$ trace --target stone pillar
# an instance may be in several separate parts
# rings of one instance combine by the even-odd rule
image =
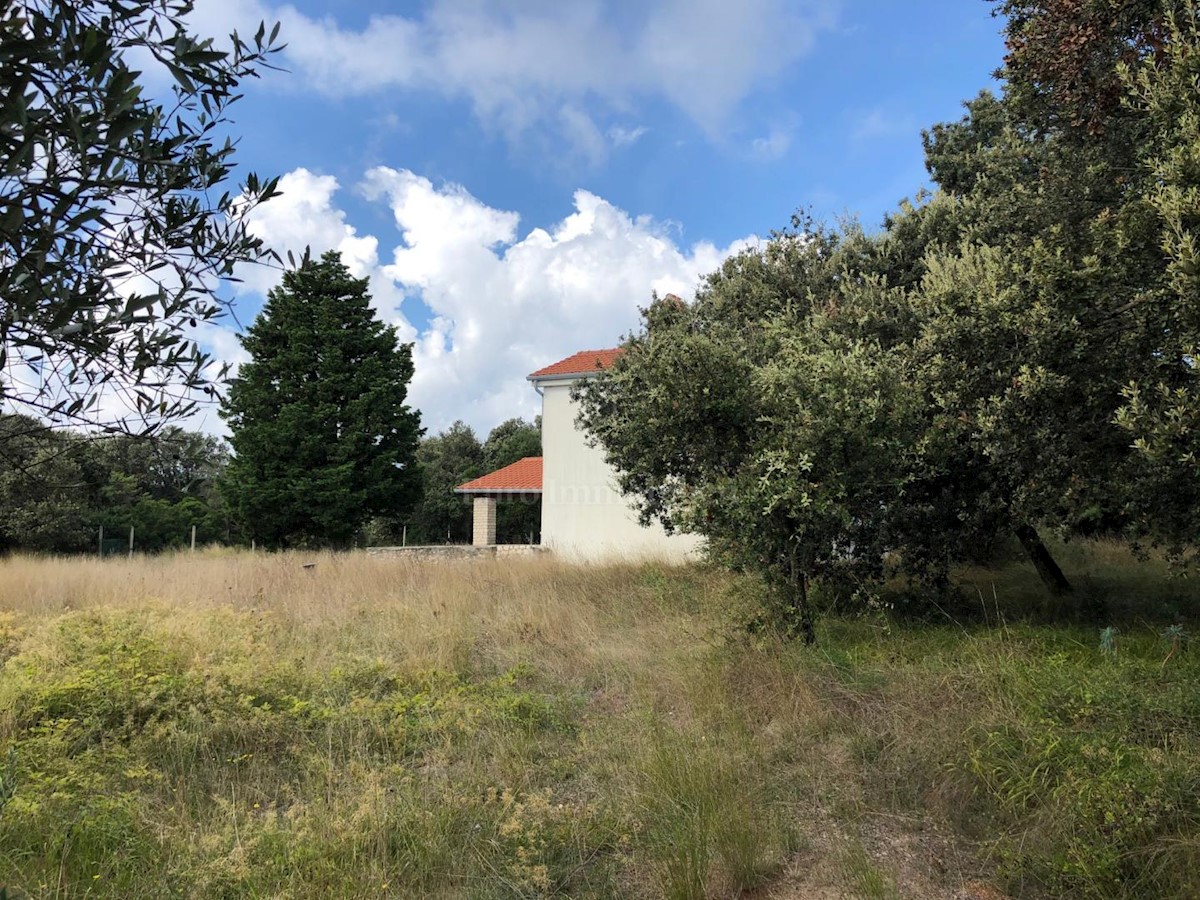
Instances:
[[[474,498],[473,509],[473,546],[492,546],[496,544],[496,497],[479,496]]]

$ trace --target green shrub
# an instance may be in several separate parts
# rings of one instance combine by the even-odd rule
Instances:
[[[11,759],[0,780],[0,878],[29,888],[56,883],[66,892],[130,897],[151,882],[206,897],[240,897],[289,884],[340,895],[353,882],[359,895],[375,895],[386,881],[398,895],[435,891],[495,868],[518,896],[588,879],[584,864],[614,831],[590,805],[551,801],[549,792],[478,784],[472,792],[433,774],[453,764],[471,782],[487,769],[473,761],[482,748],[501,753],[507,741],[570,738],[576,706],[569,694],[549,695],[533,687],[537,673],[525,666],[478,678],[444,671],[406,672],[382,661],[340,656],[337,667],[324,672],[270,646],[272,622],[256,614],[213,611],[225,639],[218,655],[198,656],[171,628],[171,613],[152,610],[73,613],[59,619],[44,639],[8,659],[0,691],[0,747]]]

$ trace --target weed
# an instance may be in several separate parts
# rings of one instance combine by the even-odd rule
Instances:
[[[1117,652],[1117,637],[1119,633],[1119,629],[1109,626],[1101,630],[1100,635],[1099,648],[1101,653],[1106,656],[1115,656]]]
[[[10,746],[3,766],[0,770],[0,819],[4,814],[4,809],[15,793],[17,782],[16,748]]]
[[[759,885],[778,867],[781,851],[787,842],[786,832],[773,811],[769,787],[752,776],[760,764],[747,744],[731,736],[732,744],[659,728],[641,770],[642,813],[659,870],[659,883],[664,897],[694,900],[707,896],[711,884],[718,881],[737,893]]]
[[[1190,642],[1190,636],[1182,626],[1177,624],[1172,624],[1165,629],[1161,636],[1169,645],[1169,651],[1163,661],[1161,666],[1165,669],[1167,662],[1178,653],[1184,647]]]

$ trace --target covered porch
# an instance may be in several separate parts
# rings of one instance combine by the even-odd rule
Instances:
[[[542,493],[542,457],[526,457],[514,463],[460,485],[454,489],[455,494],[473,497],[472,542],[473,547],[491,547],[497,544],[497,502],[504,500],[531,501],[540,498]]]

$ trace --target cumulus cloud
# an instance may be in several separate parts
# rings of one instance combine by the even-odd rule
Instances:
[[[347,223],[345,213],[333,205],[333,197],[339,187],[336,177],[315,174],[304,168],[298,168],[281,177],[279,184],[280,195],[253,211],[248,218],[248,231],[259,237],[282,257],[290,251],[297,260],[307,246],[315,256],[329,250],[337,250],[353,276],[368,277],[375,307],[383,319],[400,327],[405,340],[414,337],[399,310],[405,296],[393,281],[381,275],[378,254],[378,241],[373,235],[360,236],[354,227]],[[241,268],[238,273],[243,282],[242,291],[264,294],[279,282],[280,274],[276,267],[260,264]]]
[[[604,151],[605,117],[613,119],[642,99],[664,100],[681,110],[712,136],[718,136],[732,112],[751,91],[781,74],[811,50],[820,32],[834,27],[839,0],[660,0],[639,5],[587,0],[568,3],[515,0],[433,0],[414,15],[375,15],[361,28],[348,27],[329,17],[314,18],[289,5],[271,5],[263,0],[205,0],[192,17],[196,28],[208,34],[253,30],[258,20],[281,21],[287,64],[307,88],[335,97],[401,90],[425,91],[469,102],[479,120],[516,141],[536,126],[555,132],[593,162]]]
[[[663,224],[647,217],[634,217],[591,192],[575,191],[573,212],[551,226],[520,234],[518,214],[487,206],[458,184],[436,184],[407,170],[381,167],[368,171],[358,188],[370,201],[388,206],[397,228],[393,235],[359,235],[336,204],[337,180],[298,169],[283,178],[284,196],[254,213],[254,229],[274,249],[338,249],[357,276],[369,278],[380,312],[399,327],[403,340],[413,341],[416,370],[409,397],[435,432],[460,417],[484,433],[510,415],[536,416],[539,400],[524,378],[529,372],[578,350],[613,345],[638,322],[638,308],[647,304],[653,291],[691,297],[701,276],[717,267],[726,256],[756,241],[751,237],[722,248],[706,242],[682,247]],[[376,252],[381,243],[394,248],[384,255]],[[260,289],[263,285],[247,280],[246,289]],[[224,356],[222,347],[209,340],[214,351]]]

